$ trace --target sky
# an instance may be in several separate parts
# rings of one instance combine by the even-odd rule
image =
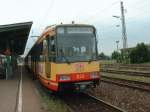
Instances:
[[[116,45],[116,41],[119,41],[119,49],[121,49],[123,45],[122,44],[122,40],[121,19],[112,17],[113,15],[117,16],[121,16],[120,5],[120,0],[0,0],[0,25],[16,23],[23,22],[33,21],[33,25],[27,42],[25,53],[25,56],[35,42],[37,38],[31,36],[39,36],[42,32],[45,27],[49,25],[64,23],[71,23],[71,21],[75,21],[75,23],[91,24],[95,26],[97,30],[98,34],[98,49],[99,53],[102,52],[110,56],[112,52],[117,49]],[[150,6],[150,0],[123,0],[125,11],[125,16],[127,32],[127,37],[128,47],[134,47],[138,43],[143,42],[147,44],[150,43]],[[116,25],[121,25],[117,28]]]

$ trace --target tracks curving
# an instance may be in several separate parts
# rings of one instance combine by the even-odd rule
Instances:
[[[106,102],[97,98],[86,93],[67,93],[69,94],[64,94],[62,95],[61,93],[60,98],[71,108],[72,112],[125,112],[125,111],[121,109]]]

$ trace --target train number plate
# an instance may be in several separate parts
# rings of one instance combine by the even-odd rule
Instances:
[[[76,78],[79,79],[84,79],[85,77],[85,75],[83,74],[77,74]]]

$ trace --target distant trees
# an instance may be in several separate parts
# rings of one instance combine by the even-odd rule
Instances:
[[[147,46],[143,43],[139,43],[141,44],[137,44],[137,46],[131,50],[131,52],[129,54],[130,62],[133,63],[141,63],[150,61],[150,51],[149,51]]]
[[[114,59],[118,61],[116,62],[125,63],[140,63],[149,62],[150,60],[150,49],[148,49],[148,47],[143,43],[139,43],[141,44],[136,44],[138,45],[134,48],[131,48],[127,50],[125,50],[127,51],[123,53],[123,51],[120,53],[116,51],[115,50],[112,54],[112,59]]]
[[[99,59],[104,60],[109,60],[110,58],[110,57],[106,55],[102,52],[98,55],[98,56]]]
[[[111,56],[112,59],[115,60],[120,63],[121,62],[123,61],[123,54],[117,51],[114,51]]]

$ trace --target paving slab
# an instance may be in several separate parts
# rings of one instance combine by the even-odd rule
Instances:
[[[8,80],[0,79],[0,112],[14,112],[16,108],[17,94],[19,79],[18,71],[16,71],[15,74],[14,78],[10,80]]]
[[[22,78],[22,92],[21,96],[22,102],[22,106],[21,104],[22,111],[19,112],[47,112],[47,109],[45,107],[45,102],[44,104],[37,89],[36,88],[35,81],[33,81],[30,75],[32,74],[27,73],[23,67]],[[18,107],[18,102],[20,98],[18,97],[19,95],[19,87],[20,81],[21,71],[19,68],[14,74],[14,78],[10,80],[4,80],[0,79],[0,112],[17,112],[18,108],[20,105]]]
[[[24,71],[23,74],[23,79],[22,77],[23,81],[23,85],[22,89],[23,93],[23,112],[47,112],[47,109],[45,107],[44,103],[43,103],[39,93],[33,80],[32,81],[32,77],[30,75],[32,74],[28,74],[28,73]]]

